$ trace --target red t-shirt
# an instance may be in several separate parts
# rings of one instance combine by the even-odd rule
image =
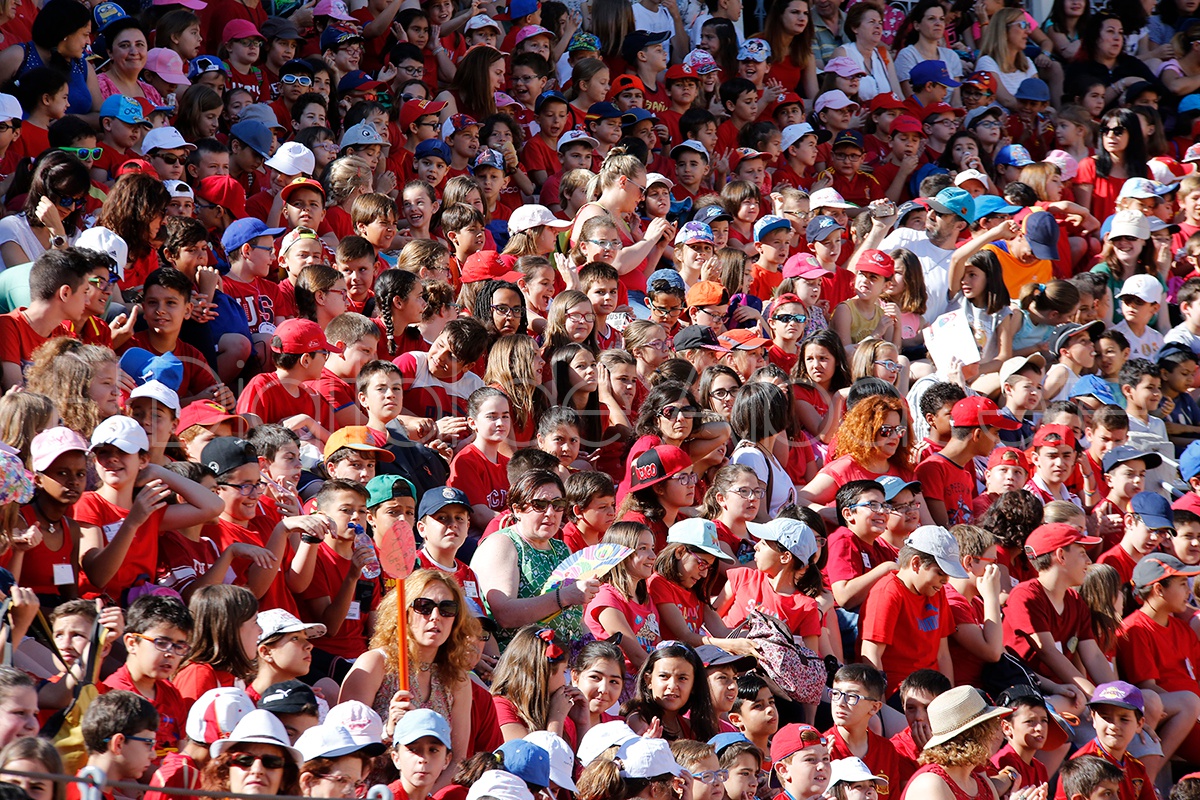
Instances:
[[[32,353],[39,346],[50,339],[60,336],[73,336],[66,324],[61,324],[47,337],[43,337],[32,328],[27,320],[23,307],[0,316],[0,362],[20,364],[23,374],[32,363]]]
[[[880,564],[893,560],[890,554],[878,540],[868,543],[845,528],[839,528],[827,539],[828,556],[825,574],[830,584],[841,581],[853,580],[865,574]]]
[[[158,570],[155,583],[182,592],[198,578],[206,573],[219,558],[220,551],[211,535],[216,530],[215,526],[205,526],[199,541],[194,541],[175,531],[163,532],[159,545]],[[234,575],[231,569],[222,582],[232,582]]]
[[[177,340],[174,348],[171,352],[182,362],[183,376],[179,389],[180,399],[197,395],[216,385],[220,381],[201,351],[185,341]],[[140,331],[133,334],[126,345],[121,348],[121,354],[132,347],[139,347],[147,350],[155,355],[165,355],[150,344],[149,331]]]
[[[871,641],[887,646],[883,654],[883,668],[888,678],[887,694],[894,692],[906,676],[919,669],[937,669],[939,647],[942,639],[950,636],[956,627],[944,590],[931,597],[921,595],[908,588],[894,572],[874,584],[863,606],[861,615],[862,641]]]
[[[159,725],[156,740],[156,753],[159,758],[165,756],[168,751],[177,749],[180,741],[185,735],[184,729],[189,706],[185,703],[178,690],[170,681],[155,680],[155,697],[147,699],[159,714]],[[126,665],[122,666],[102,683],[111,690],[122,690],[129,691],[144,697],[135,684]]]
[[[326,367],[322,369],[322,376],[316,381],[305,382],[305,386],[321,395],[331,406],[335,412],[352,407],[357,403],[356,387],[351,383],[336,375]]]
[[[689,630],[698,635],[702,633],[704,622],[704,607],[694,592],[687,590],[656,572],[646,581],[651,600],[656,606],[673,605],[679,610]]]
[[[311,416],[316,422],[332,432],[335,428],[334,410],[327,400],[306,385],[295,385],[299,395],[294,395],[286,389],[275,371],[256,375],[238,397],[236,409],[238,414],[251,413],[257,414],[265,423],[278,423],[290,417],[303,414]]]
[[[916,746],[912,737],[911,728],[907,726],[904,730],[891,737],[890,740],[899,755],[904,758],[908,759],[914,763],[918,760],[920,751]]]
[[[157,573],[158,545],[162,520],[166,510],[162,508],[152,514],[148,520],[136,531],[125,558],[111,580],[103,587],[94,587],[82,570],[79,575],[80,589],[85,597],[94,597],[104,593],[117,600],[124,591],[141,582],[153,582]],[[119,530],[129,511],[103,498],[96,492],[85,492],[73,508],[72,515],[82,525],[91,525],[100,527],[107,546]]]
[[[853,284],[854,278],[854,273],[848,269],[840,268],[830,274],[822,277],[821,299],[827,301],[830,309],[854,296]],[[843,250],[847,249],[844,241]]]
[[[233,299],[242,310],[246,317],[252,334],[263,333],[273,333],[277,313],[278,297],[278,286],[264,278],[257,278],[252,283],[238,280],[227,274],[222,281],[222,290]]]
[[[455,559],[453,571],[445,569],[442,565],[432,559],[423,548],[417,553],[416,562],[416,569],[435,569],[442,572],[452,572],[456,581],[463,590],[466,597],[475,601],[483,608],[483,603],[480,595],[478,578],[472,568],[461,560]]]
[[[463,448],[454,458],[450,466],[450,475],[446,485],[462,490],[473,505],[485,505],[494,511],[504,510],[507,506],[509,483],[507,473],[508,458],[502,455],[498,455],[499,461],[494,463],[489,459],[472,443]]]
[[[1078,186],[1091,185],[1093,190],[1090,212],[1098,219],[1103,220],[1114,214],[1116,210],[1116,201],[1125,180],[1111,177],[1102,177],[1097,174],[1096,162],[1093,156],[1080,161],[1074,184]]]
[[[920,463],[916,469],[917,480],[921,482],[921,492],[926,498],[941,501],[945,505],[949,526],[972,523],[973,518],[971,504],[975,494],[975,483],[972,471],[963,468],[941,454],[936,453]]]
[[[1137,563],[1135,559],[1118,544],[1098,556],[1097,563],[1110,565],[1117,571],[1122,583],[1127,584],[1131,583],[1134,569]]]
[[[355,659],[368,649],[367,619],[372,609],[369,602],[365,608],[357,591],[345,618],[336,633],[331,632],[313,641],[314,646],[328,653],[347,659]],[[318,548],[312,580],[307,590],[300,596],[308,612],[305,618],[314,619],[320,616],[311,601],[321,598],[333,599],[340,591],[348,574],[353,568],[353,562],[336,553],[325,541]],[[375,593],[371,592],[371,600],[375,600]]]
[[[546,171],[548,176],[561,171],[561,161],[558,154],[551,145],[544,141],[539,134],[525,143],[522,153],[522,162],[527,173],[540,170]]]
[[[969,600],[948,583],[944,588],[956,628],[969,625],[982,626],[984,608],[982,599],[978,597]],[[952,637],[948,643],[954,668],[954,682],[955,686],[966,685],[977,685],[982,668],[983,662],[979,657],[959,644]]]
[[[22,564],[20,585],[31,589],[38,594],[57,595],[63,583],[74,584],[78,579],[72,561],[73,539],[67,523],[69,518],[65,517],[55,527],[63,530],[61,546],[56,550],[50,550],[44,540],[24,555]],[[26,525],[38,524],[38,517],[32,505],[26,505],[21,508],[21,515]],[[11,561],[13,551],[10,549],[3,558],[3,563],[6,567]]]
[[[527,725],[517,712],[513,703],[507,698],[500,696],[493,696],[492,699],[495,710],[498,725],[502,726],[508,724]],[[567,717],[564,722],[563,738],[574,748],[577,742],[577,735],[574,721]]]
[[[661,639],[661,630],[656,605],[649,596],[644,603],[625,597],[611,584],[605,583],[585,609],[583,617],[589,631],[598,639],[607,639],[612,633],[605,630],[598,618],[605,608],[614,608],[625,617],[626,623],[633,632],[639,645],[648,652],[652,651]],[[626,671],[632,671],[631,663],[626,658]]]
[[[767,353],[768,360],[773,364],[784,370],[784,372],[790,375],[793,368],[797,362],[799,357],[799,353],[788,353],[781,349],[776,344],[772,343],[768,348]]]
[[[270,498],[262,497],[258,503],[256,516],[244,527],[228,520],[220,519],[214,531],[217,535],[217,542],[222,551],[233,543],[242,542],[262,547],[266,546],[274,529],[281,519],[274,503]],[[260,610],[281,608],[298,617],[300,613],[295,597],[286,584],[284,573],[280,570],[259,601]],[[243,559],[236,559],[233,566],[236,576],[233,583],[244,586],[249,562]],[[294,556],[289,543],[285,548],[281,564],[289,564]]]
[[[179,795],[169,795],[152,790],[156,787],[196,790],[200,788],[202,769],[191,757],[182,753],[172,752],[165,755],[160,766],[153,775],[148,786],[152,788],[143,795],[143,800],[171,800]]]
[[[393,362],[401,371],[404,385],[403,408],[407,413],[426,418],[436,419],[446,416],[466,416],[467,399],[474,390],[483,387],[483,380],[472,373],[466,373],[453,383],[446,383],[434,377],[428,368],[428,352],[410,351],[395,358]]]
[[[1046,766],[1035,757],[1027,765],[1020,756],[1015,752],[1010,744],[1006,744],[1003,748],[994,755],[991,760],[993,766],[1000,770],[1006,767],[1012,767],[1021,777],[1021,786],[1025,787],[1036,786],[1047,783],[1049,779]]]
[[[1094,739],[1073,754],[1072,759],[1087,755],[1095,756],[1110,762],[1122,771],[1122,779],[1118,789],[1118,800],[1155,800],[1156,793],[1143,764],[1135,758],[1126,754],[1123,760],[1118,761]],[[1067,800],[1062,782],[1059,780],[1055,800]]]
[[[756,263],[752,267],[752,279],[748,293],[758,298],[765,300],[771,298],[783,279],[782,273],[778,271],[770,271]]]
[[[1187,624],[1178,618],[1170,615],[1166,626],[1160,625],[1139,608],[1126,617],[1118,634],[1116,649],[1116,660],[1119,674],[1127,681],[1136,684],[1153,680],[1166,692],[1186,691],[1200,694],[1195,668],[1200,662],[1200,642]]]
[[[899,792],[907,783],[917,768],[917,764],[899,753],[891,741],[868,729],[867,733],[868,747],[862,759],[872,774],[885,778],[888,782],[876,784],[880,797],[889,797],[893,787]],[[831,759],[842,759],[856,756],[850,750],[837,727],[833,726],[823,734],[829,742],[830,755]]]
[[[1067,589],[1062,613],[1055,609],[1040,581],[1033,579],[1021,583],[1012,590],[1006,604],[1003,622],[1005,647],[1018,656],[1026,660],[1036,672],[1057,679],[1042,662],[1032,637],[1034,633],[1049,632],[1062,651],[1073,636],[1079,641],[1094,640],[1090,608],[1075,590]]]
[[[772,585],[767,575],[754,567],[741,567],[728,570],[725,576],[734,600],[721,617],[730,628],[740,624],[748,615],[751,610],[760,610],[783,621],[794,634],[802,637],[819,636],[821,629],[821,617],[816,601],[803,593],[779,594]]]
[[[191,705],[202,695],[211,689],[233,687],[237,686],[237,680],[233,674],[223,670],[217,670],[208,664],[196,663],[189,663],[178,670],[171,682],[175,687],[184,701]]]

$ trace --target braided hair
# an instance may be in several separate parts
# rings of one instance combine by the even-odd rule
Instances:
[[[396,351],[395,339],[396,335],[393,322],[393,309],[395,299],[406,299],[420,280],[416,274],[400,269],[390,269],[384,271],[376,281],[374,288],[376,306],[384,323],[389,355],[394,355]]]

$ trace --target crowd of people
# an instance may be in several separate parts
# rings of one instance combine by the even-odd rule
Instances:
[[[106,798],[161,800],[204,792],[351,798],[384,784],[401,800],[1200,800],[1200,392],[1200,16],[1196,0],[1053,0],[1048,9],[1011,0],[769,0],[470,0],[6,0],[0,3],[0,753],[0,800],[83,798],[82,769],[100,769]]]

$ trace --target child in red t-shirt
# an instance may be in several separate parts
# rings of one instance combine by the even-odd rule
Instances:
[[[526,143],[522,154],[522,158],[529,176],[536,186],[541,187],[551,175],[561,171],[561,164],[557,148],[560,137],[566,129],[569,116],[569,104],[565,97],[556,91],[542,93],[537,99],[534,106],[535,118],[541,130]]]
[[[451,462],[448,485],[462,490],[471,502],[471,526],[482,531],[497,513],[507,508],[509,481],[506,468],[509,459],[500,453],[500,447],[506,442],[511,426],[510,409],[507,397],[498,389],[483,387],[473,392],[468,399],[467,418],[470,429],[476,434],[474,441],[462,449]]]
[[[835,600],[840,608],[857,611],[873,586],[886,575],[897,570],[898,566],[889,551],[876,542],[886,529],[887,514],[883,509],[885,495],[882,486],[876,481],[855,480],[848,482],[837,491],[836,500],[837,513],[845,526],[833,532],[828,541],[829,554],[825,571]]]
[[[886,693],[886,680],[878,670],[866,664],[853,664],[841,667],[835,675],[830,695],[834,725],[824,734],[829,741],[830,757],[834,759],[854,757],[860,758],[874,774],[886,779],[891,786],[900,787],[905,785],[916,769],[916,764],[898,753],[891,741],[871,731],[869,725],[871,719],[882,710]]]
[[[1035,787],[1048,783],[1048,771],[1044,763],[1036,757],[1038,752],[1056,750],[1066,743],[1065,733],[1051,716],[1045,700],[1037,691],[1030,688],[1018,686],[1009,690],[1001,698],[1001,703],[1014,710],[1010,716],[1001,719],[1001,728],[1008,743],[990,759],[993,766],[1001,770],[1010,767],[1021,777],[1020,786]]]
[[[121,95],[112,95],[104,101],[100,110],[100,123],[104,134],[98,145],[102,151],[101,157],[92,162],[91,179],[104,183],[110,183],[115,180],[118,167],[128,159],[137,157],[135,149],[150,125],[139,103]]]
[[[1003,635],[1000,600],[1001,572],[997,565],[998,547],[995,538],[990,532],[972,525],[956,525],[951,531],[958,545],[961,565],[968,574],[967,578],[950,578],[945,590],[956,627],[948,643],[955,668],[956,685],[978,685],[983,664],[997,662],[1003,652]]]
[[[273,336],[271,345],[276,370],[254,376],[238,399],[236,412],[257,414],[266,423],[280,422],[298,433],[305,428],[311,438],[325,442],[336,427],[333,408],[326,399],[307,386],[307,382],[318,380],[330,352],[341,352],[341,348],[328,342],[323,331],[316,323],[305,319],[290,319],[280,325]]]
[[[152,765],[155,760],[154,742],[160,726],[160,715],[152,704],[141,696],[129,697],[129,692],[107,692],[93,700],[83,718],[95,735],[84,740],[103,744],[103,749],[88,748],[86,766],[101,769],[110,781],[137,781]],[[70,800],[82,798],[81,783],[69,782],[66,787],[66,797]],[[148,648],[153,649],[149,642],[143,642]]]
[[[1174,524],[1173,512],[1166,498],[1154,492],[1144,491],[1136,494],[1130,499],[1124,517],[1124,532],[1120,542],[1099,556],[1096,563],[1112,565],[1117,571],[1124,586],[1132,580],[1136,565],[1143,557],[1158,550],[1161,544],[1172,538]],[[1141,460],[1134,460],[1135,465]]]
[[[1126,752],[1134,737],[1143,729],[1144,701],[1142,693],[1138,688],[1124,681],[1113,681],[1097,686],[1088,705],[1097,737],[1074,753],[1072,760],[1085,756],[1096,756],[1116,766],[1122,774],[1117,793],[1118,800],[1154,800],[1156,792],[1143,764]],[[1060,783],[1054,800],[1067,800],[1064,783]]]

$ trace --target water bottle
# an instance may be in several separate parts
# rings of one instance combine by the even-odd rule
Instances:
[[[355,548],[369,547],[373,548],[374,544],[372,538],[367,534],[362,526],[356,523],[349,523],[350,529],[355,531]],[[362,568],[361,577],[367,580],[375,580],[381,575],[381,567],[377,557],[373,555]]]

